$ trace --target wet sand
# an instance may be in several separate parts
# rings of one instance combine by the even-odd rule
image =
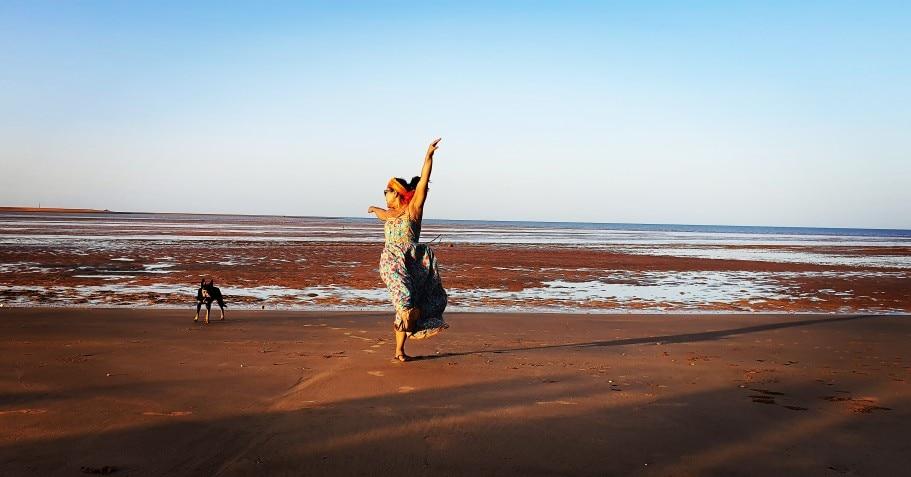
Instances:
[[[816,313],[911,313],[911,236],[906,231],[734,228],[721,232],[710,227],[691,226],[689,232],[658,225],[658,230],[597,228],[597,224],[564,224],[430,221],[424,227],[422,240],[433,244],[449,299],[449,311],[702,313],[707,312]],[[181,307],[191,303],[201,278],[213,279],[236,308],[311,311],[382,311],[388,308],[388,293],[377,272],[383,237],[381,222],[348,218],[123,213],[107,214],[0,213],[0,303],[6,306]]]
[[[376,313],[321,313],[229,310],[228,320],[205,326],[191,324],[191,310],[1,308],[0,319],[0,475],[276,475],[830,475],[898,475],[906,471],[911,419],[911,321],[908,316],[830,315],[601,315],[449,314],[452,329],[430,340],[410,343],[408,351],[424,358],[405,364],[393,362],[389,315]]]
[[[467,244],[442,244],[435,246],[451,306],[466,309],[552,308],[556,311],[641,310],[661,311],[794,312],[837,313],[911,311],[911,296],[906,269],[641,255],[566,246],[539,246]],[[179,244],[122,250],[88,249],[69,247],[0,246],[0,302],[23,306],[72,305],[103,305],[178,306],[192,302],[200,277],[213,278],[218,286],[264,290],[271,287],[287,293],[238,295],[227,290],[230,302],[246,308],[315,307],[388,307],[388,296],[377,270],[382,244],[370,243],[229,243]],[[556,289],[547,289],[547,283],[557,280],[579,283],[600,281],[633,287],[632,298],[606,296],[573,298]],[[686,291],[677,296],[651,299],[646,295],[655,288],[650,276]],[[725,299],[711,299],[713,283],[729,290]],[[549,290],[541,296],[522,296],[520,291],[537,289]],[[337,288],[367,292],[343,297]],[[765,282],[773,291],[757,294]],[[899,252],[911,256],[911,249],[899,248]],[[853,253],[876,253],[862,248]],[[825,252],[826,248],[812,248],[816,252]]]

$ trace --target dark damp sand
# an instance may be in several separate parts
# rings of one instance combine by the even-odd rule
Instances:
[[[715,315],[711,316],[611,315],[449,314],[452,329],[428,341],[411,343],[408,351],[426,358],[405,364],[393,363],[390,316],[362,313],[229,312],[229,320],[204,326],[191,323],[191,310],[2,309],[0,316],[0,476],[84,475],[113,471],[113,475],[801,475],[899,475],[907,471],[911,423],[911,320],[906,316]]]
[[[37,207],[0,206],[0,212],[5,213],[115,213],[109,210],[105,210],[82,208]]]

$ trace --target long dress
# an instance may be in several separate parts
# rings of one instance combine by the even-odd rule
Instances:
[[[402,323],[401,315],[404,310],[416,307],[420,310],[420,316],[408,334],[411,339],[420,339],[432,336],[449,327],[442,317],[448,301],[439,273],[436,259],[432,250],[428,245],[418,243],[420,235],[421,222],[412,220],[407,212],[400,216],[388,219],[384,223],[385,245],[380,260],[379,272],[389,291],[391,301],[396,310],[395,329],[401,329]]]

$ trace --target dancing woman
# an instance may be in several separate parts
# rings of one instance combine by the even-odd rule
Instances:
[[[371,206],[368,211],[384,222],[385,244],[380,261],[380,274],[389,291],[391,300],[396,312],[394,326],[396,346],[394,359],[404,362],[412,358],[405,354],[404,344],[407,338],[422,339],[436,334],[449,327],[442,316],[447,304],[447,296],[440,278],[434,253],[428,245],[419,243],[424,204],[426,200],[434,153],[440,141],[439,137],[428,146],[420,177],[413,177],[410,182],[396,177],[390,179],[384,192],[387,209]]]

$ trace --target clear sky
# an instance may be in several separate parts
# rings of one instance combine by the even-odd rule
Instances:
[[[382,191],[389,177],[418,175],[427,142],[442,135],[426,213],[431,218],[911,228],[911,2],[843,1],[509,2],[263,2],[0,1],[0,205],[88,207],[126,211],[207,212],[365,217],[368,205],[382,205]]]

